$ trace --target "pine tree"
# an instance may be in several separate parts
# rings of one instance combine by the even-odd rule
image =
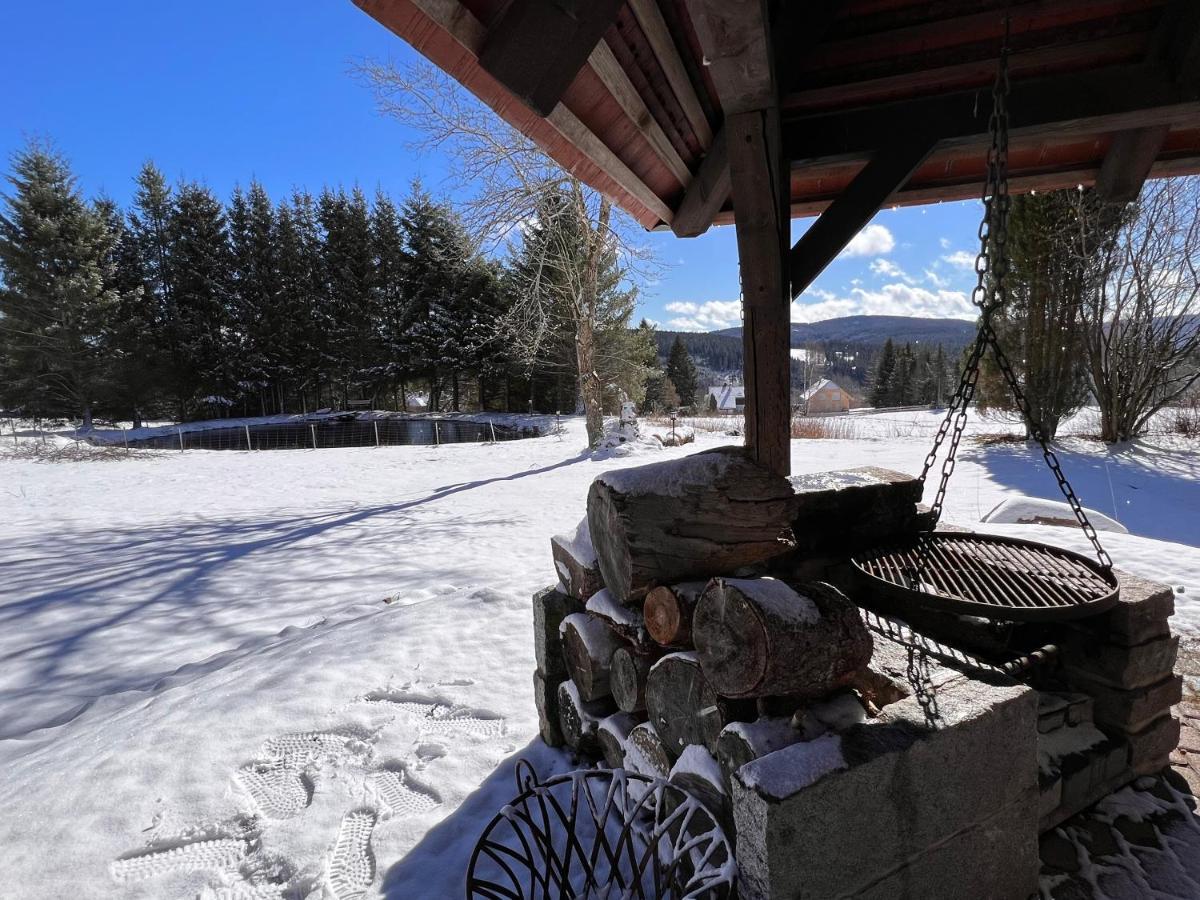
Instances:
[[[324,386],[329,378],[327,366],[330,323],[328,299],[324,289],[322,240],[318,223],[315,202],[308,192],[296,191],[288,203],[281,203],[277,211],[276,222],[277,229],[276,252],[280,286],[280,310],[290,318],[291,326],[286,332],[285,351],[289,360],[289,372],[302,409],[307,409],[307,399],[310,389],[317,407],[322,403]]]
[[[156,309],[146,293],[141,257],[137,245],[122,213],[114,201],[103,197],[94,202],[95,211],[103,220],[112,239],[108,259],[109,276],[105,285],[117,294],[118,300],[103,338],[109,392],[105,399],[106,405],[130,417],[135,428],[142,424],[143,413],[154,401],[158,383],[156,368],[158,356],[156,340]]]
[[[376,194],[371,214],[371,246],[375,269],[373,307],[376,313],[381,373],[401,410],[406,406],[405,378],[410,374],[408,366],[410,351],[408,339],[409,303],[405,288],[405,275],[409,260],[405,250],[399,212],[390,197],[380,191]]]
[[[232,288],[230,278],[232,263],[224,211],[219,201],[207,187],[194,183],[185,183],[176,188],[176,201],[169,227],[168,277],[171,284],[173,318],[166,324],[174,352],[169,371],[170,388],[182,415],[199,410],[229,411],[235,391],[234,360],[237,346],[230,341]]]
[[[232,305],[231,316],[237,344],[237,370],[238,389],[244,400],[256,398],[260,413],[267,413],[267,396],[271,395],[273,408],[279,405],[278,386],[283,377],[282,368],[290,363],[278,350],[287,342],[286,331],[291,328],[290,311],[281,307],[281,289],[277,254],[275,210],[264,188],[256,181],[252,181],[247,196],[239,188],[235,190],[228,213],[232,269]]]
[[[873,407],[880,408],[896,405],[893,401],[892,387],[896,365],[896,354],[893,340],[889,337],[885,343],[878,359],[871,381],[870,403]]]
[[[102,340],[120,296],[112,288],[112,237],[101,215],[83,201],[65,159],[45,146],[33,144],[15,154],[9,180],[14,194],[4,197],[6,212],[0,215],[0,342],[0,363],[5,393],[16,404],[29,404],[37,413],[79,413],[86,429],[91,427],[94,401],[104,393],[105,360]]]
[[[669,353],[666,369],[667,376],[673,384],[683,406],[688,407],[694,404],[698,388],[698,373],[694,362],[680,336],[677,335]]]
[[[374,378],[367,361],[377,356],[374,339],[373,281],[374,275],[369,207],[362,191],[356,188],[351,193],[323,191],[317,203],[318,218],[325,234],[322,257],[323,283],[327,294],[330,332],[328,341],[327,364],[335,373],[343,401],[366,390],[374,393]]]

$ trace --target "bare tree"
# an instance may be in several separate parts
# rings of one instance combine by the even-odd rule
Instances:
[[[507,324],[512,347],[528,360],[536,359],[561,316],[573,326],[577,373],[590,446],[598,445],[603,433],[603,381],[597,370],[596,337],[604,308],[596,282],[603,255],[616,252],[626,260],[622,271],[635,272],[648,254],[624,236],[634,228],[608,200],[569,174],[528,139],[466,93],[453,80],[431,65],[420,63],[403,68],[370,61],[357,67],[359,75],[372,87],[381,111],[415,130],[419,136],[412,145],[415,150],[437,149],[450,156],[454,181],[466,195],[465,221],[481,246],[501,246],[538,217],[552,216],[552,221],[543,223],[564,236],[545,242],[542,268],[525,290],[518,291]]]
[[[1200,348],[1200,178],[1178,178],[1147,183],[1136,205],[1122,211],[1099,206],[1083,207],[1080,219],[1120,215],[1113,238],[1098,248],[1084,248],[1090,269],[1083,307],[1084,339],[1089,385],[1100,407],[1102,439],[1109,442],[1125,441],[1141,434],[1158,411],[1182,397],[1200,377],[1195,361]]]

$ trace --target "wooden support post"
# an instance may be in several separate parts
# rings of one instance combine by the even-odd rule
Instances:
[[[790,474],[791,395],[790,390],[790,299],[786,269],[786,254],[789,231],[786,196],[787,170],[781,156],[778,107],[729,115],[725,124],[742,287],[746,445],[755,459],[779,475]]]
[[[746,445],[756,460],[782,476],[790,473],[790,300],[785,259],[789,240],[789,171],[782,152],[781,121],[767,0],[687,0],[688,9],[725,114],[724,136],[735,217],[743,303]]]

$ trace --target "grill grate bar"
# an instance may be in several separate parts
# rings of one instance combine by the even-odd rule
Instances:
[[[1115,576],[1075,553],[1030,542],[988,535],[936,533],[923,535],[911,543],[885,546],[851,558],[861,578],[869,578],[875,591],[884,590],[890,598],[942,610],[964,612],[1007,620],[1047,620],[1077,617],[1102,611],[1117,601],[1119,593]]]

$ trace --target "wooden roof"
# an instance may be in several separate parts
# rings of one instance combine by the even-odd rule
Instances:
[[[1097,184],[1117,199],[1135,195],[1145,177],[1200,172],[1200,3],[1195,0],[852,0],[822,3],[792,1],[775,8],[773,63],[780,96],[785,157],[790,161],[792,214],[818,214],[853,181],[875,152],[915,133],[932,134],[937,144],[887,203],[910,204],[978,197],[981,192],[992,82],[1008,14],[1011,38],[1011,175],[1013,191]],[[452,76],[587,184],[607,194],[646,228],[670,227],[684,236],[733,219],[722,129],[723,113],[685,0],[357,0],[356,4]],[[730,7],[758,5],[759,0],[728,0]]]

